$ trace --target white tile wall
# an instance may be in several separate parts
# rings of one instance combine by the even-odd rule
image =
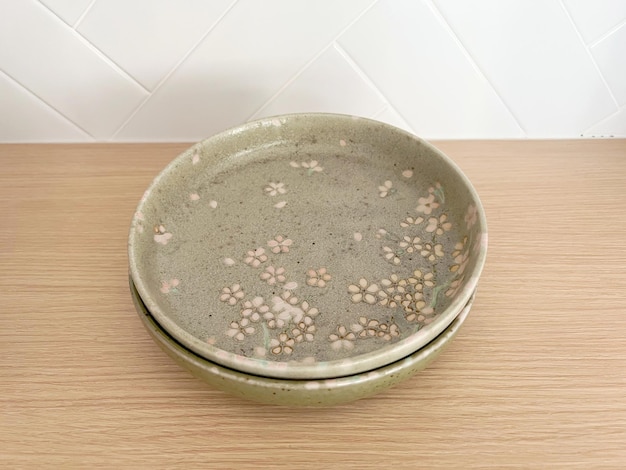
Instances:
[[[0,30],[0,142],[113,141],[196,141],[226,128],[257,117],[290,112],[320,111],[348,113],[379,119],[428,138],[499,138],[626,137],[626,0],[319,0],[315,2],[280,0],[3,0]]]

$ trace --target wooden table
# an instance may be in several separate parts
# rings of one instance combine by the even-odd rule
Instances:
[[[474,183],[486,207],[490,231],[490,252],[475,305],[460,335],[438,361],[406,383],[379,396],[333,409],[287,409],[244,402],[207,387],[174,364],[151,340],[134,312],[127,288],[126,236],[133,209],[152,178],[188,144],[128,145],[0,145],[0,467],[5,468],[347,468],[369,469],[392,468],[565,468],[590,469],[626,467],[626,140],[580,141],[441,142],[437,145],[455,159]]]

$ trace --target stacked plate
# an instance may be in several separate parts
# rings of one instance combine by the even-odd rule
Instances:
[[[129,235],[130,288],[138,312],[149,333],[174,360],[208,383],[234,394],[262,402],[295,405],[331,405],[370,396],[413,375],[434,359],[456,334],[469,313],[487,250],[486,222],[480,200],[468,180],[450,159],[427,143],[403,131],[375,121],[341,115],[303,114],[273,117],[249,123],[203,141],[183,153],[159,174],[145,193],[134,216]]]

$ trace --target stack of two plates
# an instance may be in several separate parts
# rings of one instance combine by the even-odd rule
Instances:
[[[131,224],[129,250],[131,292],[140,317],[153,338],[172,358],[204,381],[236,395],[263,402],[296,405],[331,405],[369,396],[404,380],[425,367],[452,340],[467,317],[486,256],[487,234],[482,205],[468,180],[448,157],[415,136],[376,121],[339,115],[307,114],[276,117],[252,122],[207,139],[184,152],[159,174],[142,198]]]

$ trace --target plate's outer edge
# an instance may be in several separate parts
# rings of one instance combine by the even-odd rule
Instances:
[[[431,150],[450,167],[463,182],[471,195],[476,208],[481,232],[476,259],[470,274],[465,280],[463,287],[443,313],[439,315],[433,323],[409,337],[395,343],[392,351],[387,351],[383,354],[375,352],[344,360],[325,362],[309,365],[299,363],[296,367],[288,367],[293,363],[264,361],[234,354],[212,346],[196,338],[185,331],[160,310],[158,303],[151,299],[141,277],[137,274],[140,261],[134,258],[132,239],[134,229],[131,225],[128,250],[131,275],[141,298],[162,327],[183,344],[199,355],[231,368],[268,377],[305,379],[332,378],[345,376],[383,366],[410,354],[437,337],[452,321],[467,302],[476,289],[480,275],[484,267],[487,250],[487,224],[482,204],[472,184],[456,164],[447,156],[430,144],[413,135],[389,125],[363,118],[355,118],[350,116],[319,113],[288,115],[279,117],[284,122],[295,119],[363,121],[409,137]],[[160,178],[190,155],[193,150],[215,139],[224,139],[230,136],[273,125],[277,117],[273,117],[247,123],[239,127],[221,133],[193,146],[173,160],[153,181],[146,194],[159,183]],[[138,212],[144,202],[145,197],[139,204]]]
[[[269,378],[250,375],[229,369],[209,361],[186,349],[167,334],[149,313],[139,297],[131,278],[129,276],[129,285],[134,306],[144,326],[152,338],[163,351],[180,366],[199,379],[215,388],[237,397],[265,404],[304,407],[324,407],[340,405],[376,395],[409,379],[434,361],[450,344],[466,321],[474,302],[475,292],[469,301],[453,321],[441,334],[422,349],[405,358],[376,370],[336,379],[296,380]]]

